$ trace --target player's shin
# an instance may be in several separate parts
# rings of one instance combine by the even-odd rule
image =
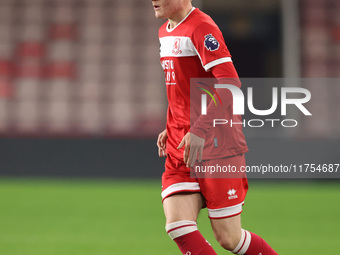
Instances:
[[[255,234],[248,231],[242,229],[242,233],[240,241],[236,248],[232,251],[234,254],[243,255],[278,255],[278,253],[273,250],[266,241],[259,236]]]
[[[216,255],[216,253],[208,242],[201,234],[198,230],[196,222],[192,221],[188,221],[182,220],[184,221],[180,221],[171,223],[166,226],[166,230],[169,236],[175,241],[183,255]]]

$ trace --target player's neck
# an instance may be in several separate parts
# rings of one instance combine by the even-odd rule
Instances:
[[[172,17],[168,18],[169,22],[170,29],[171,29],[177,26],[189,13],[192,9],[193,7],[190,2],[190,4],[186,7],[184,8],[180,11],[179,11],[175,14]]]

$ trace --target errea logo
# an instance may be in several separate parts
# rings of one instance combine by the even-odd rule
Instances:
[[[236,194],[236,190],[232,189],[231,188],[228,192],[228,195],[231,196]]]
[[[229,195],[228,198],[229,200],[238,198],[237,194],[235,193],[238,192],[234,189],[228,189],[230,190],[226,193]]]

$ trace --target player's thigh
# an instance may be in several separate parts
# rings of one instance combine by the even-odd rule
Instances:
[[[183,220],[187,220],[196,221],[199,213],[203,206],[204,202],[202,195],[198,191],[194,193],[178,193],[170,196],[164,199],[163,204],[164,211],[166,219],[166,224],[174,222]]]
[[[241,237],[241,217],[242,216],[238,215],[232,217],[219,219],[210,219],[212,228],[215,235],[216,236],[222,236],[224,235]]]
[[[233,249],[236,247],[241,237],[242,232],[241,231],[241,215],[237,215],[232,217],[219,219],[210,219],[212,228],[216,239],[222,246],[226,248]]]

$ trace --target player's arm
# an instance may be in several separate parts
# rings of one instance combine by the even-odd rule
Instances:
[[[219,95],[223,105],[215,106],[212,99],[207,108],[207,115],[201,115],[191,127],[189,132],[184,136],[181,142],[178,147],[179,149],[185,146],[184,153],[184,161],[188,167],[193,166],[197,158],[200,163],[203,156],[203,150],[205,142],[205,138],[207,133],[212,127],[213,120],[225,115],[226,112],[229,111],[233,100],[232,95],[230,91],[225,89],[216,89],[216,91]],[[228,63],[223,63],[216,66],[212,67],[211,71],[219,84],[225,84],[234,85],[241,88],[241,84],[236,71],[232,62],[226,62]],[[217,99],[217,95],[215,93],[213,96]]]
[[[231,56],[224,41],[223,36],[221,32],[216,25],[210,22],[204,22],[197,27],[193,33],[192,40],[193,45],[201,60],[203,68],[207,71],[211,71],[212,73],[219,83],[228,82],[228,84],[233,84],[240,87],[240,84],[237,73],[231,60]],[[227,110],[228,106],[232,101],[232,97],[230,91],[224,89],[218,89],[217,93],[220,93],[221,100],[224,104],[223,107],[215,107],[212,102],[210,104],[207,109],[208,115],[204,115],[200,116],[193,126],[191,126],[190,132],[184,136],[178,148],[185,146],[184,153],[184,162],[188,165],[194,165],[198,154],[198,160],[201,161],[202,157],[206,134],[211,127],[214,116],[221,116],[222,112]]]
[[[230,90],[221,88],[217,88],[216,91],[220,98],[223,105],[215,105],[212,99],[207,108],[207,114],[199,116],[199,117],[191,127],[191,132],[196,135],[204,139],[207,133],[212,127],[213,120],[221,118],[221,116],[225,116],[227,111],[231,110],[233,99],[232,94]],[[233,85],[239,88],[241,87],[241,83],[239,79],[235,68],[232,62],[226,62],[212,67],[211,71],[216,79],[218,84],[224,84]],[[217,96],[218,95],[214,94],[215,99],[218,100]]]
[[[166,142],[168,137],[167,135],[167,131],[165,128],[165,130],[161,132],[158,136],[157,142],[158,150],[159,157],[165,157],[166,155]]]
[[[190,132],[188,132],[183,138],[177,149],[179,149],[185,146],[183,155],[184,161],[187,167],[194,166],[194,164],[196,160],[198,154],[198,161],[201,162],[202,158],[204,145],[206,140]]]

